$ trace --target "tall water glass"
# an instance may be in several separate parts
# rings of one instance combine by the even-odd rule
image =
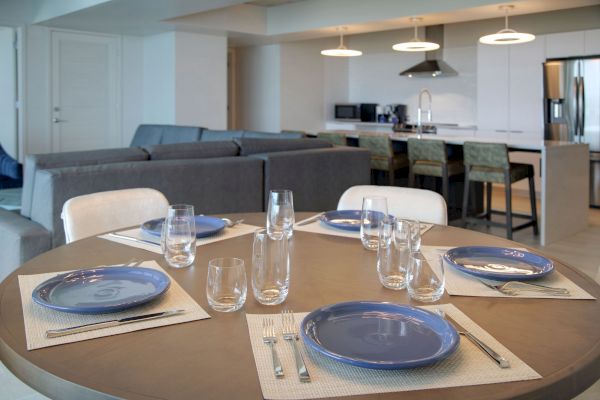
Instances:
[[[237,258],[218,258],[209,260],[206,290],[207,298],[210,307],[216,311],[223,312],[231,312],[239,310],[244,304],[247,296],[247,284],[244,261]]]
[[[194,209],[192,205],[178,204],[169,206],[167,217],[163,224],[161,243],[166,261],[171,266],[177,268],[189,267],[194,261],[196,252],[196,231],[195,224]]]
[[[421,243],[421,228],[420,224],[418,220],[410,219],[403,219],[408,223],[410,227],[411,250],[412,252],[416,252],[420,251]]]
[[[287,235],[281,235],[277,238],[268,235],[266,229],[258,231],[254,234],[252,266],[252,287],[254,296],[259,303],[267,305],[272,305],[281,304],[287,297],[289,289],[290,271],[290,252],[288,239]]]
[[[388,215],[387,208],[387,199],[384,197],[363,197],[361,216],[360,233],[361,241],[364,247],[369,250],[377,250],[378,246],[379,225],[384,218]]]
[[[445,284],[445,277],[443,259],[440,255],[433,263],[429,263],[421,252],[411,252],[409,260],[409,264],[407,274],[407,288],[409,296],[413,299],[422,302],[434,302],[440,299],[443,295]]]
[[[400,220],[390,217],[386,217],[380,224],[377,260],[377,270],[380,282],[384,287],[395,290],[400,290],[406,288],[406,274],[408,266],[411,244],[410,231],[411,227],[409,222],[405,220]]]
[[[293,197],[292,191],[288,190],[270,190],[269,197],[267,215],[267,231],[269,236],[276,238],[280,237],[284,234],[289,238],[291,238],[293,234],[293,227],[295,220],[294,214]]]

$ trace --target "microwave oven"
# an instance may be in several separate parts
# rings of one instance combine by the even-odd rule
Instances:
[[[356,121],[367,122],[376,122],[376,110],[377,104],[364,103],[360,104],[356,103],[347,103],[343,104],[335,104],[335,119],[338,120]]]

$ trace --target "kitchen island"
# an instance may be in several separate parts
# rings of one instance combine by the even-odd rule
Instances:
[[[541,183],[540,191],[541,195],[541,208],[539,217],[540,225],[540,244],[546,245],[577,233],[585,229],[588,225],[589,193],[589,150],[588,145],[561,141],[543,140],[538,140],[525,135],[520,136],[475,131],[466,135],[425,134],[419,136],[424,139],[443,140],[448,144],[461,146],[465,141],[496,143],[506,143],[510,151],[523,151],[540,153],[541,163],[540,167]],[[406,149],[405,143],[409,137],[420,137],[415,134],[376,131],[372,132],[349,130],[336,130],[355,142],[359,135],[363,133],[375,135],[388,135],[396,145],[395,148]]]

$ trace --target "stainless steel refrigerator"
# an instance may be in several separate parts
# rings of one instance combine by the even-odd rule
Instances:
[[[590,205],[594,207],[600,207],[600,56],[562,59],[549,59],[544,64],[544,101],[545,139],[559,140],[589,144],[590,152]]]

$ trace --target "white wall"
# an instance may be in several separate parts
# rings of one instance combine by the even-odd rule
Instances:
[[[136,129],[143,120],[143,87],[144,83],[143,74],[143,41],[142,37],[127,36],[122,37],[122,96],[121,105],[122,109],[121,126],[122,135],[121,144],[124,148],[130,144]]]
[[[176,32],[175,71],[175,122],[180,125],[202,126],[214,129],[227,129],[227,39],[223,36],[216,36],[182,32]]]
[[[261,46],[240,48],[237,54],[238,88],[237,125],[240,129],[276,132],[281,129],[280,116],[281,104],[280,100],[281,88],[281,45],[267,45]]]
[[[0,27],[0,128],[0,143],[6,152],[14,158],[18,158],[17,122],[17,118],[15,106],[16,98],[16,61],[14,45],[15,34],[14,28]]]
[[[175,91],[176,93],[175,80],[176,40],[175,31],[166,33],[145,37],[143,43],[143,119],[144,123],[153,124],[174,124],[176,119],[175,106]]]

